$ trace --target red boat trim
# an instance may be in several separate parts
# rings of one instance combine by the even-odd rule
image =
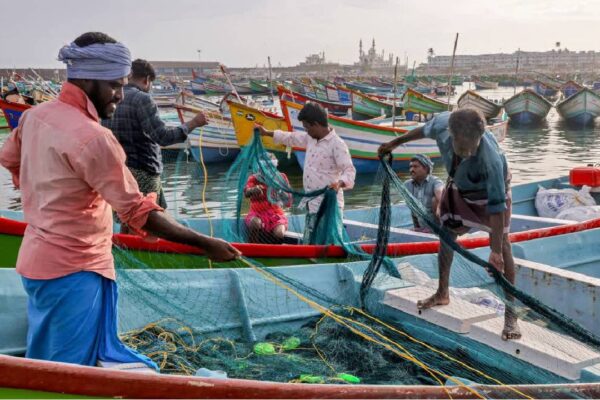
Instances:
[[[15,103],[6,101],[2,99],[0,99],[0,109],[4,110],[5,109],[21,112],[23,112],[33,107],[32,106],[32,105],[27,104]]]
[[[247,257],[266,258],[322,258],[326,257],[337,258],[345,257],[346,253],[341,246],[305,245],[286,245],[235,243],[233,245]],[[195,247],[180,244],[160,239],[151,242],[135,235],[113,234],[113,243],[117,246],[132,250],[182,254],[203,254],[202,250]],[[513,233],[508,236],[513,243],[577,232],[596,228],[600,228],[600,218],[575,224],[557,226]],[[420,254],[437,253],[439,246],[439,242],[393,243],[388,244],[387,256],[399,256]],[[23,236],[27,224],[23,222],[0,217],[0,234]],[[464,247],[470,249],[489,246],[489,237],[459,239],[458,242]],[[360,246],[365,252],[372,253],[375,247],[374,243]]]
[[[87,396],[126,398],[181,398],[216,399],[236,398],[245,399],[278,399],[282,398],[297,399],[322,398],[371,399],[396,398],[429,399],[448,398],[449,394],[454,399],[477,398],[471,390],[486,398],[513,398],[516,394],[515,390],[533,398],[562,398],[566,395],[581,398],[600,398],[600,383],[577,384],[496,386],[490,385],[475,385],[468,388],[459,386],[361,385],[340,385],[326,384],[320,385],[281,383],[236,379],[216,379],[119,371],[71,364],[36,360],[0,355],[0,388],[9,388]]]

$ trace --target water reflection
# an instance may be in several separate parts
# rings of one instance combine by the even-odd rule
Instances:
[[[529,128],[510,127],[506,139],[501,145],[507,156],[513,172],[513,184],[568,174],[569,169],[579,165],[600,161],[600,121],[596,121],[596,126],[585,129],[576,129],[566,124],[553,109],[549,114],[547,121],[538,126]],[[177,216],[206,216],[208,211],[212,217],[232,212],[235,205],[236,189],[227,185],[225,179],[229,164],[209,165],[206,171],[183,152],[171,153],[164,154],[165,167],[163,175],[164,189],[170,212]],[[369,206],[378,204],[378,196],[381,192],[380,181],[376,174],[359,176],[354,189],[346,194],[346,208],[352,208]],[[4,168],[0,168],[0,209],[21,210],[20,193],[14,189],[10,175]],[[280,168],[287,174],[292,186],[302,189],[302,170],[294,164]],[[500,99],[512,96],[513,88],[500,88],[496,90],[480,91],[485,97]],[[434,174],[445,180],[446,172],[439,161],[434,169]],[[0,132],[0,144],[4,142],[8,132]],[[408,176],[407,171],[401,171],[400,175],[404,180]],[[204,175],[209,176],[205,187]],[[467,90],[466,83],[461,90]]]

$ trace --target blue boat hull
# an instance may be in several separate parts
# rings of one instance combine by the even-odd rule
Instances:
[[[202,162],[206,164],[223,162],[230,161],[236,158],[239,153],[240,149],[224,148],[218,148],[202,147],[202,160],[200,154],[200,149],[194,146],[190,148],[193,158],[198,162]]]
[[[4,112],[6,118],[9,126],[12,130],[13,129],[18,125],[22,112],[20,111],[5,109]]]
[[[378,160],[352,158],[353,164],[356,169],[357,174],[366,173],[376,173],[379,169],[381,162]],[[392,166],[395,171],[403,170],[407,172],[410,160],[394,160]],[[294,151],[299,164],[302,169],[304,168],[305,152],[303,151]]]
[[[510,120],[511,124],[518,125],[532,125],[539,124],[543,119],[538,115],[527,111],[523,111],[525,112],[518,113],[510,116]]]
[[[593,125],[596,115],[595,115],[591,113],[585,112],[570,118],[566,120],[568,124],[577,126],[582,127]]]

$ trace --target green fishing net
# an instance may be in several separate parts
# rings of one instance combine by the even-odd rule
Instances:
[[[574,351],[594,353],[599,343],[597,337],[580,323],[510,284],[486,262],[489,249],[465,250],[457,244],[452,235],[430,218],[419,202],[408,191],[385,159],[378,173],[370,179],[381,185],[381,192],[374,194],[369,209],[340,211],[334,192],[325,188],[311,193],[302,192],[299,182],[288,182],[256,138],[223,173],[219,189],[223,207],[217,217],[183,221],[190,227],[235,242],[248,243],[248,232],[245,217],[249,209],[249,198],[243,194],[249,178],[257,174],[266,188],[265,197],[270,204],[281,203],[289,220],[285,243],[301,247],[306,216],[303,200],[322,197],[316,226],[306,243],[343,247],[346,255],[341,258],[318,257],[295,266],[268,266],[263,260],[245,258],[227,263],[208,263],[203,256],[169,253],[133,251],[122,246],[114,248],[115,263],[118,268],[120,328],[124,342],[155,360],[163,373],[192,375],[202,368],[225,373],[228,377],[283,382],[357,384],[420,384],[431,385],[462,384],[456,377],[483,384],[501,385],[562,383],[594,378],[566,376],[559,367],[534,365],[517,353],[510,354],[498,347],[400,310],[390,299],[395,292],[411,288],[419,300],[430,295],[437,285],[437,258],[435,254],[389,258],[388,254],[398,241],[434,241],[436,236],[412,233],[408,230],[411,212],[421,218],[444,243],[456,251],[450,281],[453,300],[481,309],[488,319],[502,322],[505,310],[510,307],[517,315],[524,335],[535,335],[549,345],[545,351],[556,359],[565,358]],[[198,188],[202,187],[204,174],[197,172]],[[512,391],[509,397],[525,397],[521,392]],[[190,162],[179,158],[176,164]]]

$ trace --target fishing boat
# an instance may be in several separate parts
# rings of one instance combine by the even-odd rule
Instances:
[[[265,94],[270,92],[270,87],[268,82],[255,79],[250,79],[249,81],[249,85],[252,90],[253,90],[254,94]]]
[[[482,112],[486,119],[492,118],[497,116],[500,112],[501,106],[471,90],[466,90],[459,98],[457,102],[458,108],[473,108]]]
[[[535,207],[535,196],[540,186],[547,188],[569,188],[568,177],[557,179],[542,180],[514,186],[512,190],[513,196],[513,213],[511,221],[511,241],[516,242],[600,227],[600,221],[589,221],[577,224],[573,221],[539,217]],[[285,244],[280,245],[241,243],[235,245],[245,256],[256,258],[266,265],[275,266],[301,264],[313,264],[315,259],[325,259],[335,262],[347,260],[345,250],[340,246],[299,245],[304,227],[304,214],[288,215],[289,226]],[[210,266],[199,249],[162,240],[150,242],[136,236],[119,234],[114,234],[113,242],[144,262],[151,262],[159,268],[166,268],[173,264],[175,259],[180,268],[206,268]],[[436,235],[411,230],[412,222],[410,210],[403,204],[395,204],[392,208],[390,243],[387,255],[396,256],[437,252],[439,243]],[[344,224],[350,240],[359,244],[362,249],[368,253],[373,251],[377,233],[376,219],[379,211],[378,206],[344,210]],[[0,246],[3,250],[0,254],[0,268],[5,267],[13,268],[16,264],[17,255],[26,226],[21,211],[0,210]],[[192,218],[180,219],[181,223],[199,232],[225,238],[223,229],[236,222],[233,216],[222,215],[217,218]],[[488,234],[462,238],[458,241],[465,247],[470,248],[480,247],[489,245]],[[119,226],[115,224],[114,231],[119,232]],[[595,199],[600,205],[600,196]]]
[[[556,96],[559,90],[559,87],[552,83],[548,82],[543,82],[539,80],[534,80],[533,85],[534,91],[539,95],[545,97],[552,97]]]
[[[596,117],[600,116],[600,95],[589,89],[584,87],[574,94],[567,98],[556,104],[556,108],[561,117],[571,124],[580,127],[588,126],[593,124]]]
[[[254,125],[259,124],[270,130],[279,130],[288,131],[288,126],[284,117],[276,114],[253,107],[231,100],[227,101],[229,107],[232,121],[235,130],[235,134],[238,145],[241,147],[248,145],[252,140],[254,136]],[[268,137],[263,137],[261,139],[266,150],[278,153],[289,153],[292,149],[287,149],[286,146],[275,144],[272,138]]]
[[[392,117],[393,104],[374,98],[356,91],[351,91],[352,107],[352,118],[355,120],[366,120],[383,116],[388,117]]]
[[[345,82],[344,85],[346,88],[357,91],[367,94],[377,94],[384,95],[389,94],[389,90],[385,89],[361,82],[357,82]]]
[[[377,152],[380,145],[419,126],[418,124],[394,128],[369,123],[336,116],[328,115],[329,125],[335,129],[337,134],[344,140],[348,147],[357,173],[376,173],[380,165]],[[436,142],[430,139],[421,139],[399,147],[394,152],[394,158],[393,169],[398,170],[407,168],[411,158],[416,154],[425,154],[435,159],[440,157]],[[297,117],[302,107],[302,105],[281,99],[282,110],[290,131],[305,131]],[[294,148],[294,153],[300,165],[304,165],[305,149]]]
[[[497,89],[498,87],[498,82],[481,80],[482,79],[473,79],[473,83],[475,84],[476,90],[486,90]]]
[[[232,84],[235,88],[238,94],[242,95],[246,95],[253,94],[255,93],[254,89],[250,86],[249,82],[236,82]]]
[[[508,132],[510,119],[509,119],[507,114],[503,111],[498,117],[489,119],[486,128],[488,130],[493,134],[496,139],[498,143],[502,143],[506,137]]]
[[[432,290],[409,278],[389,278],[369,288],[367,300],[373,317],[421,344],[426,344],[414,359],[428,365],[430,361],[423,359],[428,351],[449,355],[460,354],[460,360],[455,359],[457,375],[468,365],[480,370],[480,379],[518,373],[521,382],[547,382],[534,384],[502,383],[484,385],[455,376],[433,385],[309,384],[157,374],[139,365],[123,364],[107,368],[91,367],[21,358],[25,350],[27,331],[27,297],[13,268],[0,270],[0,304],[11,304],[4,316],[6,323],[0,326],[0,397],[59,397],[84,396],[133,398],[216,398],[428,398],[535,398],[600,397],[600,353],[571,337],[560,335],[538,322],[518,321],[524,338],[512,341],[501,341],[502,319],[493,308],[453,292],[449,306],[417,311],[416,301]],[[214,299],[214,287],[232,299],[212,307],[206,301],[185,319],[188,330],[203,333],[204,337],[226,337],[230,340],[269,340],[267,335],[272,332],[297,333],[304,325],[321,317],[323,310],[300,298],[287,289],[267,280],[255,269],[228,269],[205,270],[129,270],[126,274],[137,290],[128,289],[127,281],[121,281],[119,324],[121,332],[137,330],[160,319],[163,313],[146,299],[136,297],[137,291],[146,291],[156,297],[170,295],[174,300],[194,292],[194,299]],[[597,333],[600,320],[593,306],[600,291],[600,278],[581,272],[599,266],[600,254],[594,244],[600,239],[600,228],[556,237],[544,238],[514,246],[518,289],[529,292],[538,300],[572,318],[593,333]],[[341,304],[355,304],[368,261],[286,267],[278,269],[279,282],[292,282],[320,293],[338,297]],[[436,256],[431,254],[393,259],[393,264],[404,270],[412,268],[427,276],[435,276]],[[455,290],[481,284],[478,275],[450,283]],[[473,253],[485,259],[488,250],[480,249]]]
[[[571,96],[579,91],[583,88],[583,86],[576,82],[572,80],[570,80],[561,85],[560,90],[564,98],[567,98]]]
[[[31,105],[18,103],[9,102],[2,99],[0,99],[0,108],[4,115],[9,128],[11,129],[15,129],[21,116],[23,112],[32,107]]]
[[[319,104],[324,108],[331,114],[338,116],[346,116],[351,108],[351,104],[346,104],[328,101],[329,100],[319,100],[316,96],[312,96],[307,94],[301,94],[290,90],[280,85],[277,88],[277,89],[280,100],[284,100],[302,105],[309,101],[315,102]]]
[[[188,84],[190,89],[195,95],[215,95],[213,96],[222,95],[227,93],[231,90],[224,83],[217,81],[207,81],[200,83],[192,81]]]
[[[431,114],[450,110],[448,103],[433,98],[409,88],[408,88],[404,94],[402,99],[403,101],[403,110],[421,114]]]
[[[238,155],[240,150],[231,119],[222,115],[220,112],[211,110],[201,109],[191,106],[186,106],[177,104],[174,108],[178,111],[179,123],[183,123],[191,118],[200,111],[204,113],[208,119],[209,123],[203,127],[197,128],[188,134],[188,138],[185,144],[190,151],[193,157],[197,162],[205,164],[221,163],[231,161]]]
[[[338,102],[344,104],[351,104],[352,101],[351,96],[351,91],[340,86],[334,85],[326,85],[325,87],[327,94],[328,100],[335,102]]]
[[[530,125],[538,123],[545,119],[552,106],[552,104],[547,99],[530,89],[524,89],[504,102],[503,106],[512,123],[518,125]]]

